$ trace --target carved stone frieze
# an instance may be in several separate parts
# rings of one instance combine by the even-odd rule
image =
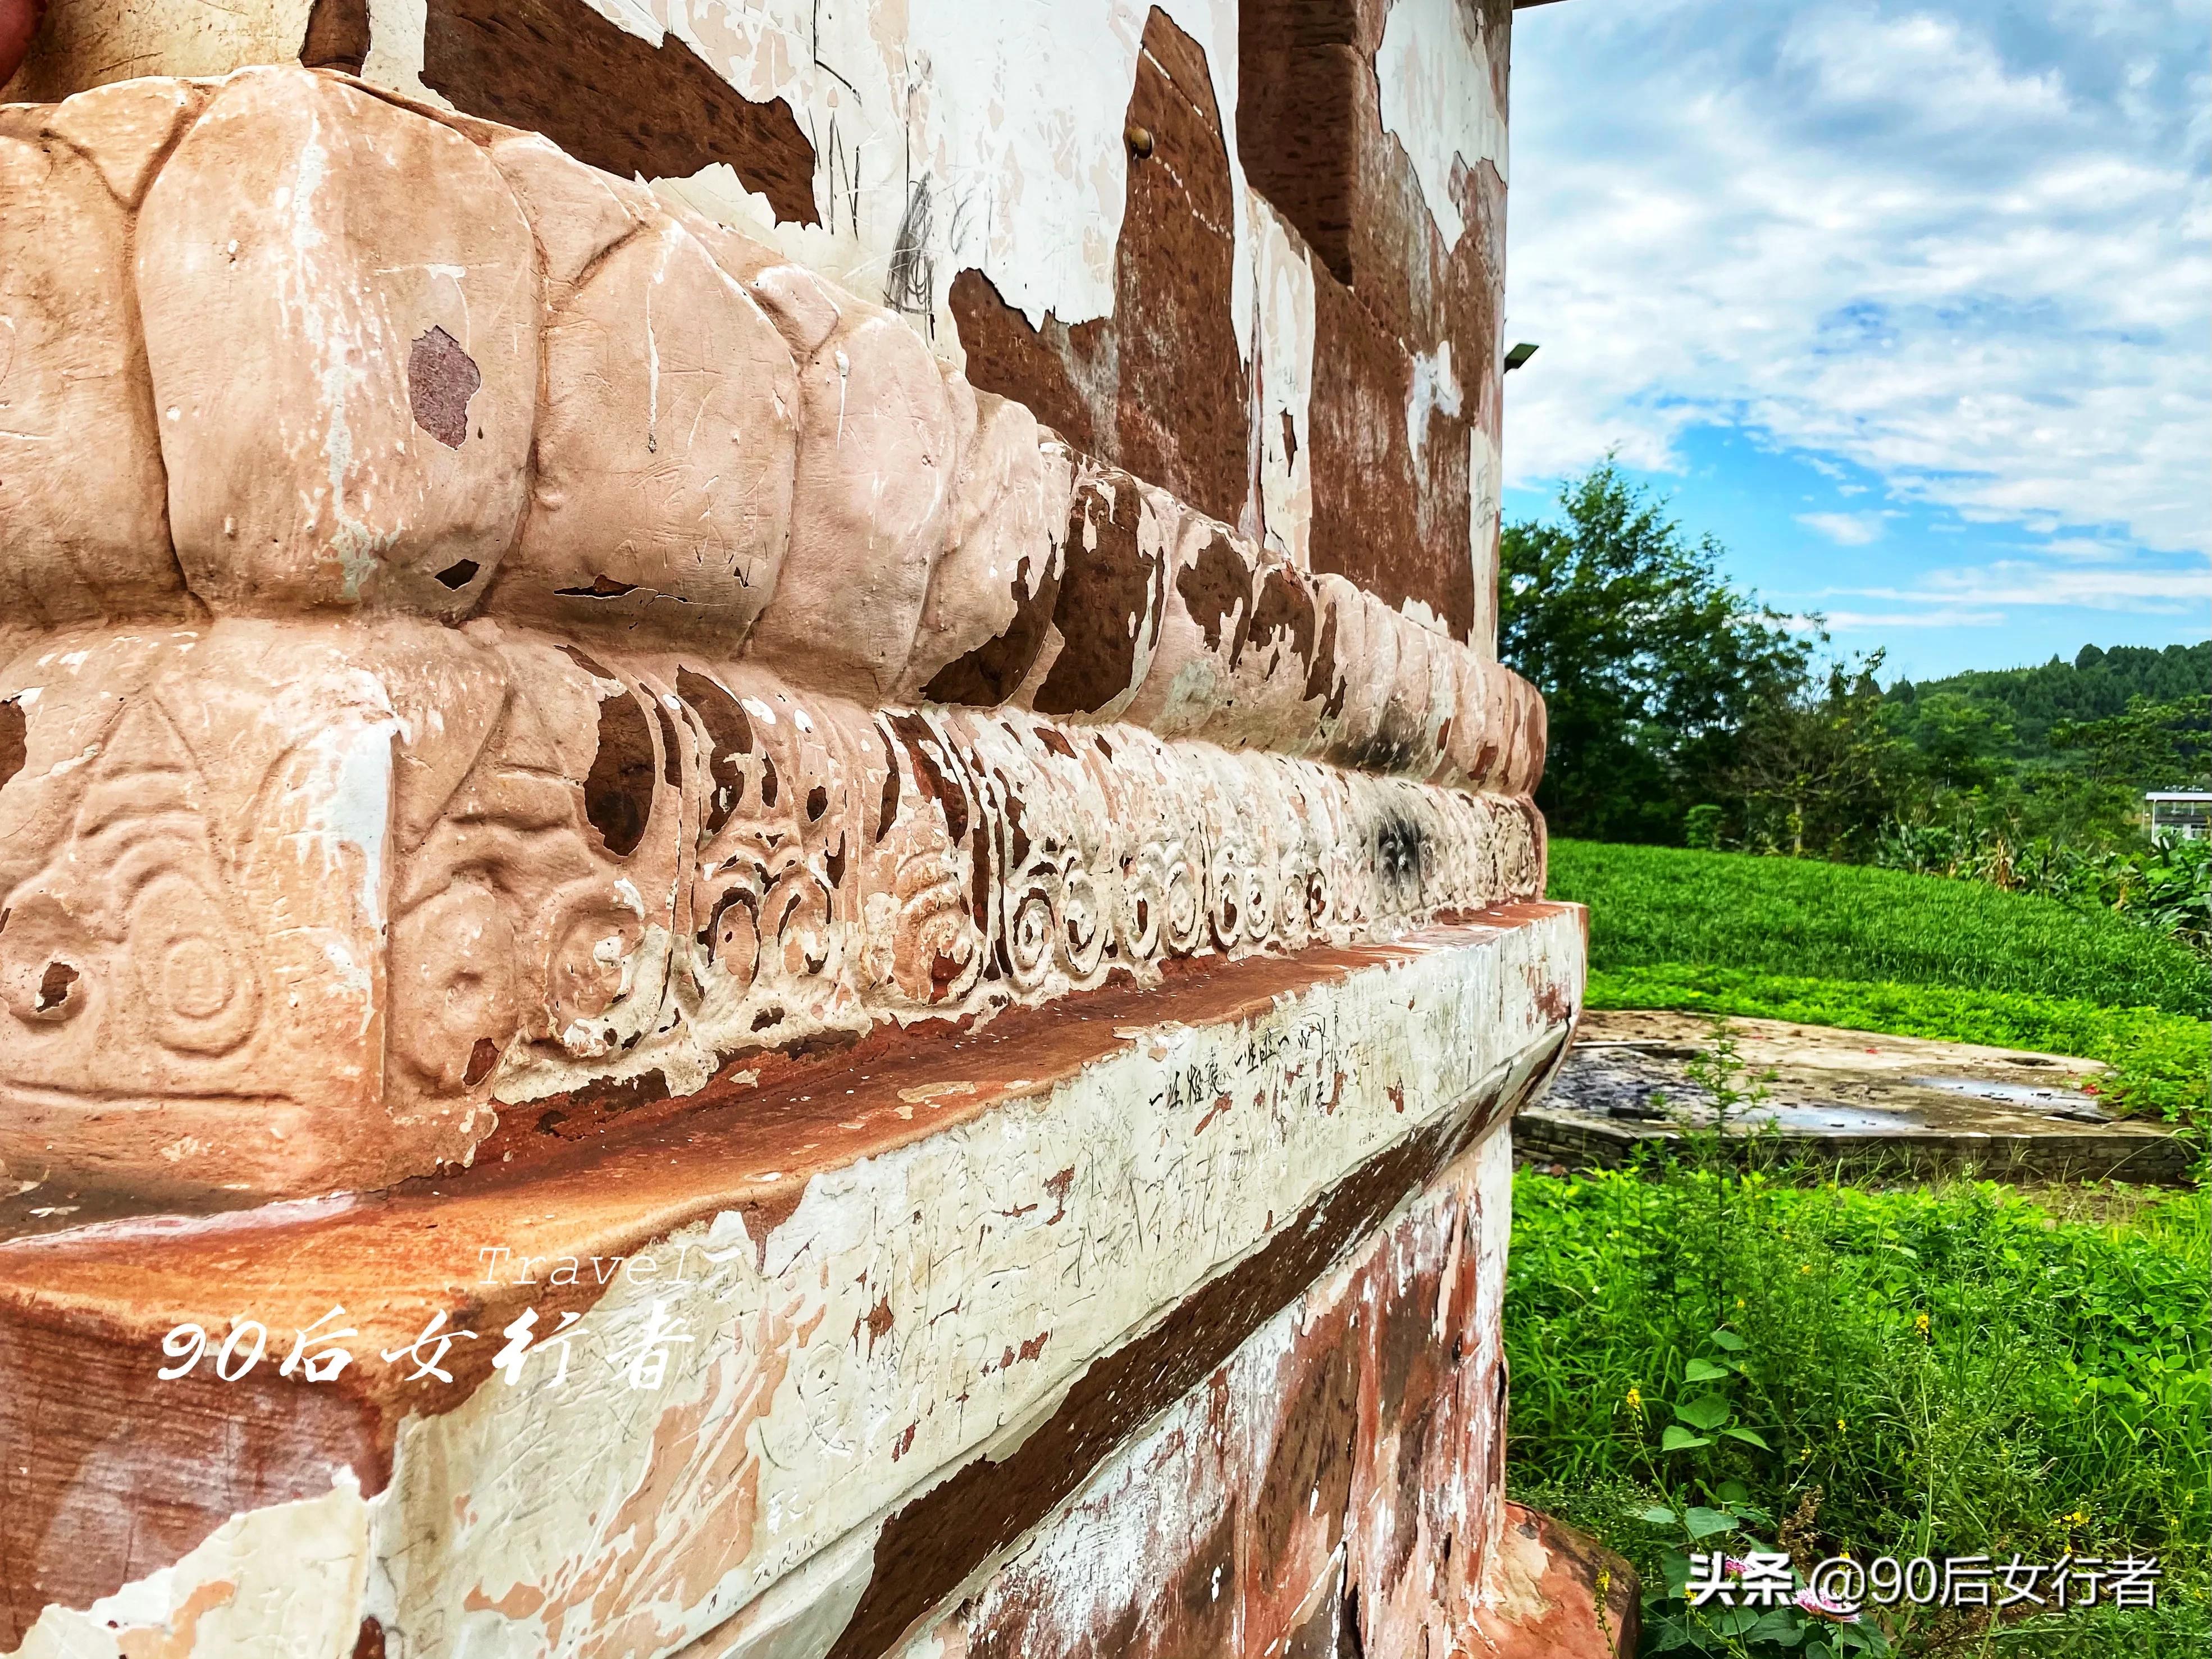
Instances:
[[[689,1093],[736,1055],[894,1021],[963,1018],[1101,985],[1118,971],[1147,981],[1176,957],[1341,945],[1539,891],[1541,831],[1526,801],[1159,734],[1122,721],[1077,727],[1015,708],[875,708],[795,690],[767,670],[672,648],[604,649],[485,618],[456,629],[399,617],[373,624],[233,618],[197,629],[62,638],[19,660],[0,689],[22,746],[1,796],[0,1152],[9,1174],[279,1192],[375,1182],[465,1158],[507,1103],[633,1078]]]

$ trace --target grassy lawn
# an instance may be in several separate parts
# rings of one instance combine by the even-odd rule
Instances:
[[[2116,1187],[2035,1194],[1971,1181],[1873,1190],[1739,1170],[1695,1137],[1675,1162],[1608,1174],[1516,1174],[1505,1330],[1512,1376],[1510,1480],[1517,1495],[1589,1528],[1636,1561],[1650,1591],[1644,1650],[1833,1658],[1858,1651],[2200,1659],[2212,1646],[2206,1601],[2212,1539],[2212,1449],[2208,1449],[2208,1291],[2212,1272],[2206,1196]],[[1971,884],[1803,862],[1563,842],[1553,844],[1552,895],[1592,904],[1592,1006],[1686,1007],[2083,1054],[2112,1061],[2132,1106],[2195,1115],[2207,1086],[2206,963],[2184,949],[2122,922]],[[1825,1556],[2160,1557],[2165,1571],[2155,1610],[2080,1610],[1998,1620],[1909,1608],[1844,1628],[1793,1614],[1689,1615],[1678,1593],[1686,1548],[1777,1549],[1809,1562]]]
[[[2212,964],[2177,943],[2107,913],[2081,913],[2051,900],[2011,893],[1978,883],[1821,862],[1559,840],[1551,844],[1550,896],[1592,906],[1592,965],[1607,969],[1666,963],[1711,965],[1787,975],[2024,994],[2118,1007],[2150,1007],[2203,1021],[2212,995]]]

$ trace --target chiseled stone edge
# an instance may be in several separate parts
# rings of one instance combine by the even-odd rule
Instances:
[[[1532,1089],[1559,1050],[1581,984],[1580,917],[1564,908],[1496,930],[1456,930],[1398,943],[1373,966],[1278,1001],[1263,1015],[1214,1027],[1150,1026],[1140,1042],[1042,1096],[1014,1098],[957,1128],[813,1178],[796,1212],[757,1241],[734,1210],[663,1241],[738,1248],[679,1313],[729,1302],[752,1347],[702,1343],[684,1351],[649,1418],[616,1385],[567,1399],[488,1381],[457,1410],[403,1425],[389,1486],[365,1501],[372,1557],[365,1607],[412,1652],[447,1651],[466,1621],[475,1653],[668,1653],[708,1632],[782,1578],[860,1568],[887,1520],[984,1454],[1002,1463],[1052,1421],[1098,1360],[1157,1333],[1204,1285],[1328,1231],[1310,1224],[1334,1211],[1343,1231],[1285,1295],[1294,1294]],[[1346,1068],[1324,1095],[1264,1114],[1235,1098],[1168,1109],[1165,1078],[1237,1060],[1334,1023]],[[651,1313],[651,1283],[603,1297],[590,1319],[627,1333]],[[155,1577],[179,1607],[207,1578],[180,1571]],[[241,1643],[186,1652],[313,1651]],[[1039,1291],[1038,1271],[1056,1258],[1065,1282]],[[1212,1138],[1206,1170],[1188,1161],[1199,1135]],[[956,1284],[943,1271],[968,1251],[979,1252]],[[1002,1352],[1042,1334],[1026,1358],[1005,1364]],[[1282,1303],[1255,1309],[1230,1347]],[[733,1515],[726,1505],[733,1484],[750,1497]],[[1257,1066],[1279,1088],[1288,1066]],[[1139,1422],[1172,1401],[1145,1402]]]

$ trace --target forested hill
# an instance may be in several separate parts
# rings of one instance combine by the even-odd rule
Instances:
[[[1967,672],[1937,680],[1899,682],[1886,693],[1888,702],[1911,705],[1942,694],[2002,708],[2018,755],[2045,750],[2050,727],[2057,722],[2106,720],[2126,712],[2130,698],[2139,696],[2154,703],[2167,703],[2212,691],[2212,641],[2164,647],[2085,646],[2070,664],[2056,656],[2043,665],[2002,671]]]

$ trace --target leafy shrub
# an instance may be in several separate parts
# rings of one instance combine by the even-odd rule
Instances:
[[[2203,1588],[2212,1511],[2212,1451],[2207,1445],[2207,1200],[2198,1192],[2142,1198],[2130,1219],[2101,1224],[2065,1218],[2002,1188],[1966,1183],[1876,1194],[1681,1164],[1568,1177],[1518,1172],[1504,1329],[1513,1381],[1512,1475],[1524,1494],[1583,1493],[1574,1514],[1662,1584],[1691,1514],[1724,1535],[1784,1518],[1802,1553],[2025,1556],[2158,1554],[2165,1564],[2164,1609],[2122,1620],[2105,1645],[2076,1643],[2079,1620],[2055,1628],[2051,1644],[2001,1650],[2113,1654],[2185,1650],[2181,1638],[2203,1629]],[[1749,1433],[1706,1432],[1700,1419]]]
[[[1982,881],[2008,890],[2036,894],[2078,908],[2104,908],[2203,952],[2212,952],[2212,842],[2171,838],[2086,849],[2049,837],[2021,838],[2007,823],[1961,810],[1943,821],[1895,820],[1883,829],[1874,859],[1882,867],[1916,873]]]

